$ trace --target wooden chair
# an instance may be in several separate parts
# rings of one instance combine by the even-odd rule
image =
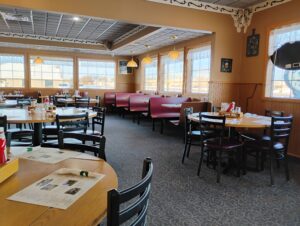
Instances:
[[[122,191],[112,190],[108,192],[107,206],[107,226],[118,226],[130,220],[133,220],[130,223],[131,226],[141,226],[146,224],[146,217],[148,206],[149,195],[150,195],[151,182],[153,171],[153,166],[151,158],[145,158],[143,166],[142,180],[138,183],[132,187]],[[120,210],[120,205],[129,201],[133,199],[135,200],[126,207]]]
[[[275,184],[274,183],[273,168],[273,161],[276,160],[276,161],[283,160],[284,162],[285,168],[286,180],[289,180],[288,157],[288,153],[287,155],[288,150],[289,140],[291,132],[293,120],[293,116],[280,117],[274,116],[272,118],[270,133],[270,140],[262,140],[256,141],[258,140],[250,141],[245,143],[245,158],[249,151],[255,150],[259,150],[261,154],[261,158],[262,170],[264,167],[264,163],[268,156],[270,162],[270,173],[271,185]]]
[[[89,108],[90,104],[90,97],[85,97],[83,98],[79,97],[75,97],[75,107],[78,108]]]
[[[207,156],[211,156],[217,164],[217,183],[221,182],[220,181],[221,171],[221,162],[224,157],[223,153],[227,153],[227,158],[229,154],[232,153],[236,155],[236,160],[238,168],[238,177],[240,174],[240,164],[242,159],[240,152],[243,146],[243,143],[234,138],[228,137],[226,135],[226,129],[225,124],[226,120],[225,116],[210,116],[199,113],[199,125],[201,136],[201,143],[203,144],[201,147],[201,155],[198,168],[198,175],[199,177],[204,155],[204,148],[206,148],[206,151],[210,154]],[[209,131],[213,128],[215,131],[216,138],[207,139],[205,135],[205,131]]]
[[[104,107],[93,107],[93,111],[96,111],[97,112],[97,116],[92,119],[92,130],[95,135],[96,130],[95,132],[95,125],[99,124],[101,128],[100,129],[100,134],[98,135],[104,135],[105,118],[106,112],[106,108]]]
[[[89,151],[94,153],[94,155],[104,160],[106,160],[105,148],[106,138],[103,136],[96,136],[77,133],[71,133],[65,132],[61,130],[60,129],[58,138],[59,137],[58,141],[60,150],[61,149],[65,149],[76,150],[83,152]],[[73,139],[80,140],[81,144],[69,142],[68,143],[68,139]],[[88,142],[93,142],[93,145],[89,145],[85,143]],[[67,140],[65,143],[65,139]]]

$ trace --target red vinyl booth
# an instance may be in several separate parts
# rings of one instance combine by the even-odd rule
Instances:
[[[106,107],[110,106],[114,106],[115,104],[116,97],[116,93],[114,92],[105,92],[104,95],[104,104]]]

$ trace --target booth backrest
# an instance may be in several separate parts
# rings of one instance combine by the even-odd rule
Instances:
[[[144,94],[130,93],[116,93],[116,107],[124,107],[128,108],[129,106],[129,97],[132,95],[142,95]]]
[[[189,108],[192,107],[194,113],[199,112],[211,112],[212,110],[212,103],[208,102],[192,101],[194,102],[188,102],[182,103],[181,110],[180,108],[180,113],[179,124],[182,125],[184,124],[184,116],[185,118],[184,110],[185,108]]]
[[[149,105],[150,107],[150,115],[151,117],[157,115],[168,113],[178,113],[178,118],[180,114],[180,108],[173,108],[163,107],[162,104],[182,104],[182,103],[191,101],[191,98],[183,97],[153,97],[151,98],[150,99]]]
[[[113,105],[115,104],[116,94],[115,92],[105,92],[104,95],[104,105],[106,106]]]
[[[129,98],[129,111],[138,112],[147,112],[149,109],[149,102],[150,98],[155,97],[160,97],[156,95],[131,95]]]

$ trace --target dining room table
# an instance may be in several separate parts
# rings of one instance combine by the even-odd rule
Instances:
[[[58,97],[57,102],[61,104],[65,104],[66,107],[70,105],[74,105],[75,103],[75,98],[59,98]],[[99,99],[90,98],[90,104],[93,105],[98,105],[99,103]],[[80,102],[80,101],[81,100],[77,101]]]
[[[33,141],[33,145],[36,146],[40,145],[42,142],[42,127],[43,123],[50,123],[55,122],[56,118],[48,114],[44,108],[36,108],[36,111],[31,112],[26,108],[0,108],[0,116],[7,115],[7,122],[10,124],[33,124],[34,130]],[[66,107],[59,107],[54,111],[56,115],[74,115],[83,113],[88,112],[89,119],[97,116],[97,112],[89,109],[84,108]]]
[[[117,175],[113,168],[105,161],[101,159],[96,159],[93,155],[91,159],[83,157],[79,158],[69,158],[54,164],[45,163],[19,157],[19,170],[13,175],[0,184],[0,225],[7,226],[35,226],[39,225],[50,226],[65,225],[63,226],[85,225],[89,225],[93,226],[97,225],[105,218],[107,210],[107,191],[118,188],[118,180]],[[9,199],[8,198],[33,184],[45,177],[62,168],[79,169],[104,175],[104,177],[96,183],[73,203],[68,208],[64,209],[28,203]],[[11,158],[17,158],[17,156]]]
[[[8,108],[17,107],[18,103],[17,105],[17,100],[5,99],[7,100],[4,100],[0,101],[0,108]]]

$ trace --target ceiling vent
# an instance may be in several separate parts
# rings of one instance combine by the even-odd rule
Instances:
[[[2,12],[1,13],[2,17],[6,20],[10,21],[25,22],[31,22],[31,18],[30,17],[19,14],[10,13]]]

